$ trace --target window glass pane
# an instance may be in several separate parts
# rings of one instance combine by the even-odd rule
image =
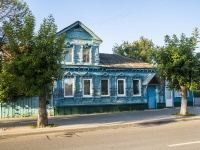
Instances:
[[[133,95],[140,95],[140,89],[139,80],[133,80]]]
[[[66,79],[64,80],[65,88],[65,96],[73,96],[73,79]]]
[[[118,80],[118,94],[124,94],[124,80]]]
[[[90,90],[90,85],[91,87],[90,83],[90,80],[84,80],[84,95],[91,95]]]
[[[88,49],[84,49],[83,52],[83,62],[89,62],[90,58],[90,50]]]
[[[108,95],[109,94],[108,91],[108,80],[101,80],[101,94],[104,95]]]
[[[181,92],[179,91],[175,91],[175,97],[181,97]]]
[[[72,49],[66,49],[66,51],[65,62],[72,62]]]

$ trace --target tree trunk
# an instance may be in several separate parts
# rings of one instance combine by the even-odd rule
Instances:
[[[38,115],[37,125],[40,129],[41,128],[45,127],[48,123],[48,120],[46,106],[46,94],[43,94],[39,96],[39,100]]]
[[[181,86],[182,97],[181,104],[180,114],[182,115],[186,115],[187,111],[187,90],[185,86]]]

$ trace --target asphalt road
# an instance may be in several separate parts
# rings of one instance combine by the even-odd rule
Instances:
[[[108,129],[92,131],[75,133],[59,133],[38,135],[28,136],[15,137],[7,139],[0,139],[0,150],[55,150],[200,150],[200,120],[194,120],[192,121],[180,122],[157,125],[152,124],[147,126],[133,127],[120,128],[112,129]]]

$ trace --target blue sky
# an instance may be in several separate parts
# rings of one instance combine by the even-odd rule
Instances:
[[[175,34],[179,37],[181,33],[185,33],[189,37],[196,26],[200,31],[200,0],[24,0],[29,6],[36,19],[36,30],[38,30],[39,26],[42,22],[44,18],[51,14],[54,16],[56,23],[58,27],[58,31],[79,20],[80,21],[89,28],[103,40],[103,42],[100,47],[100,53],[112,53],[112,48],[115,43],[120,44],[124,41],[132,42],[138,40],[142,36],[152,40],[156,45],[164,45],[164,36],[167,34],[171,36]],[[196,50],[200,53],[200,48]]]

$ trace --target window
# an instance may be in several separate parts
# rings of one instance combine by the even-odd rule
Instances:
[[[85,63],[90,62],[90,49],[83,49],[83,62],[87,62]]]
[[[125,79],[118,79],[117,82],[117,95],[120,96],[125,96]]]
[[[182,97],[182,92],[180,91],[176,91],[175,89],[174,93],[175,97]],[[187,97],[189,97],[189,91],[187,91]]]
[[[73,92],[74,84],[74,79],[64,79],[64,97],[73,97],[74,95],[74,90]]]
[[[66,53],[64,62],[65,61],[67,63],[73,62],[72,61],[72,56],[73,58],[72,53],[72,48],[66,48]]]
[[[108,96],[109,94],[109,80],[107,79],[102,79],[101,82],[101,95],[104,96]]]
[[[93,80],[89,79],[84,79],[83,82],[83,96],[87,96],[85,97],[90,96],[92,96],[92,91],[91,93],[92,90],[91,85],[91,81]]]
[[[136,79],[137,80],[133,80],[133,96],[140,96],[141,95],[141,91],[140,80]]]

